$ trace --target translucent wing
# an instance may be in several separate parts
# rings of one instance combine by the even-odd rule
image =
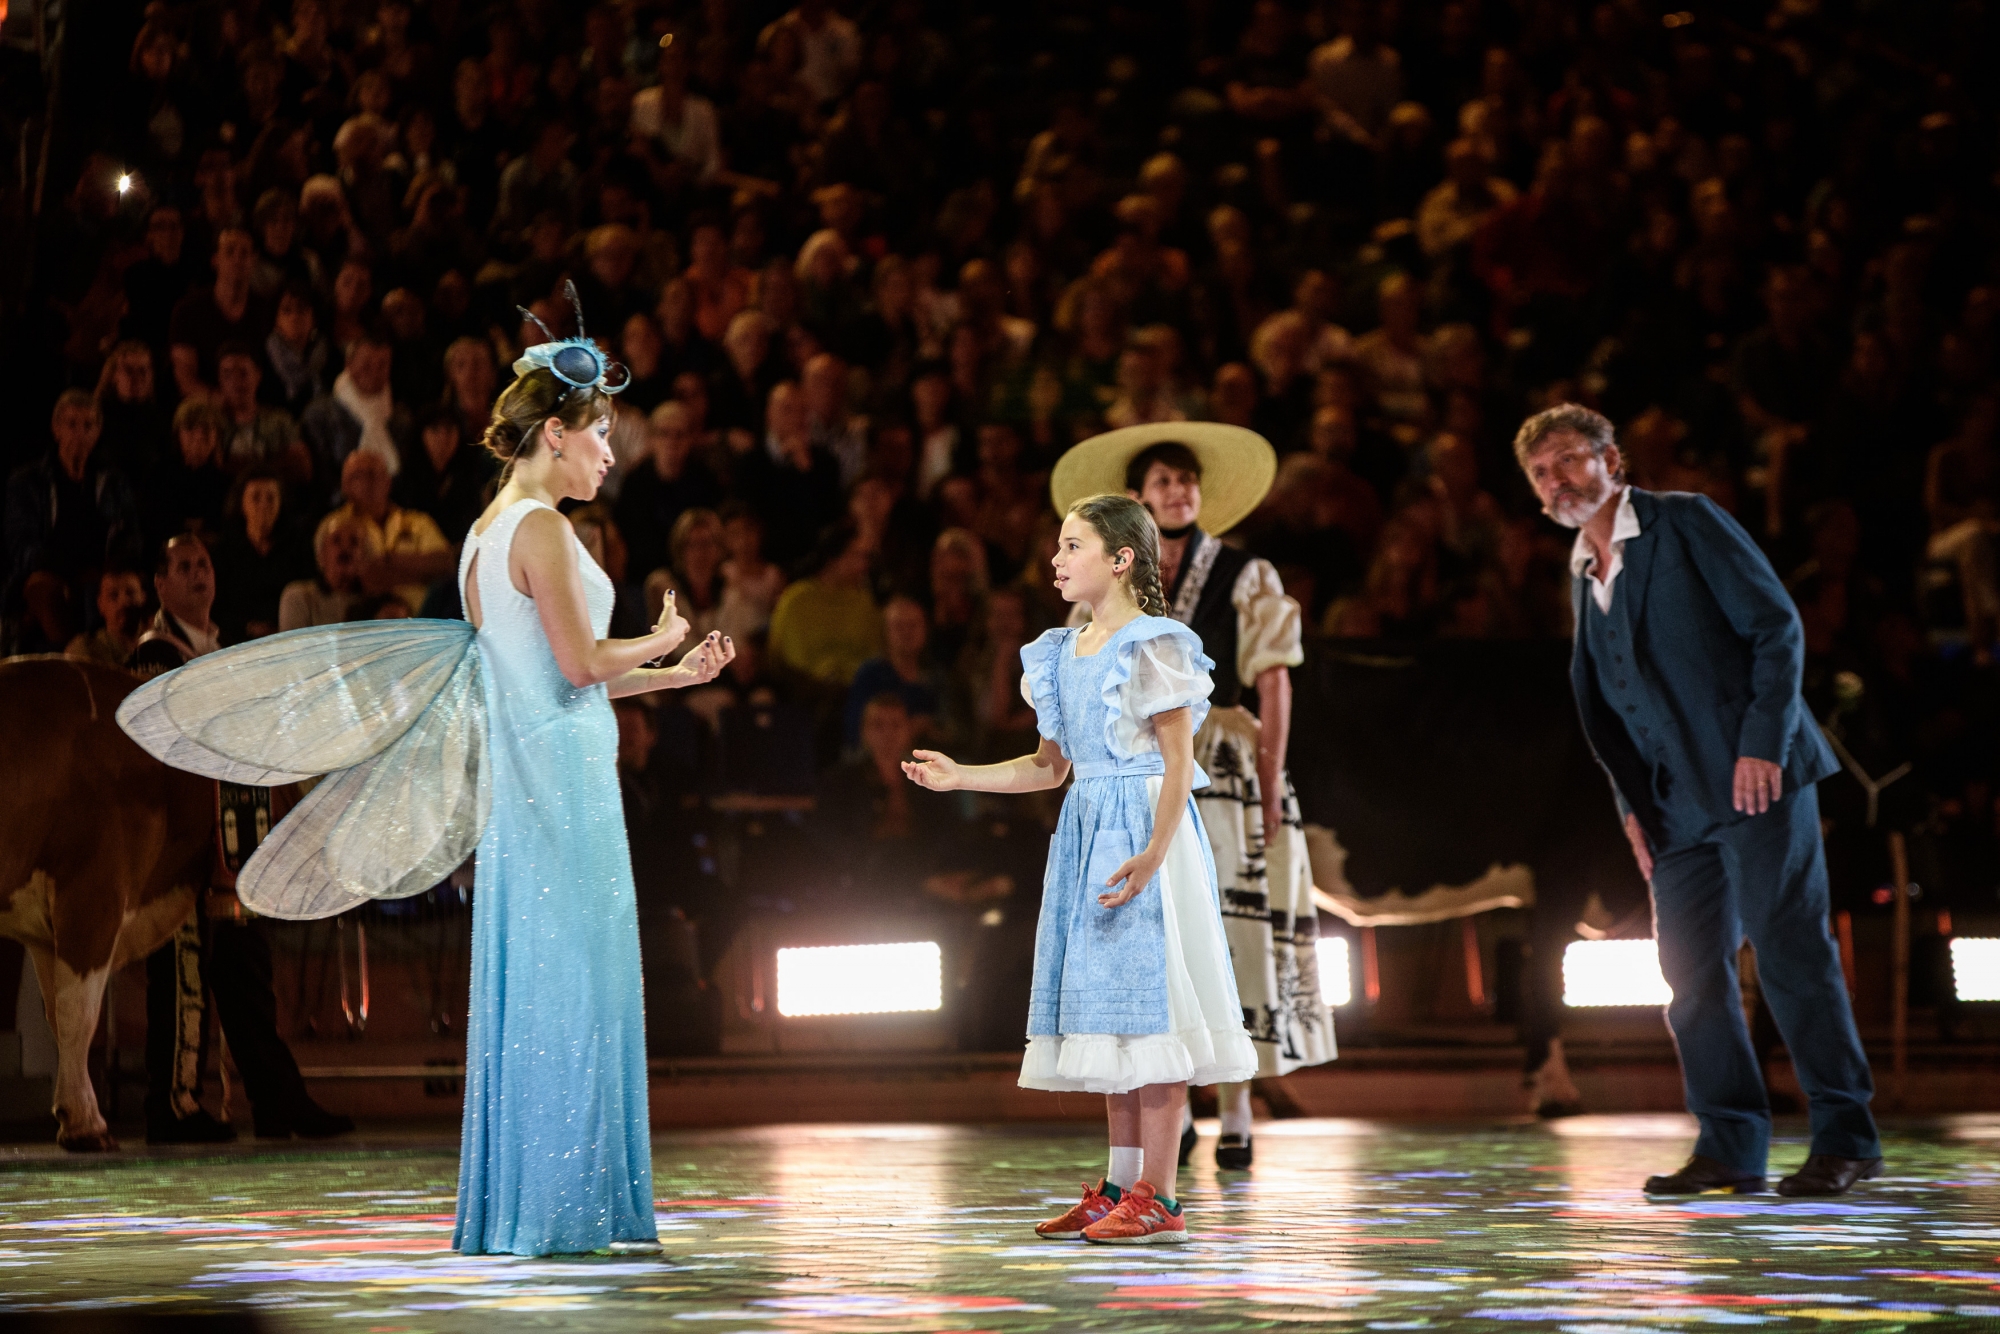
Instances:
[[[420,893],[446,877],[475,850],[491,810],[484,709],[477,653],[466,653],[446,683],[401,736],[374,757],[327,777],[272,831],[238,876],[237,892],[247,907],[266,916],[300,919],[330,916],[373,898],[394,898]]]
[[[399,738],[439,693],[471,649],[475,631],[463,621],[399,620],[360,622],[290,631],[201,657],[134,690],[120,706],[118,721],[140,746],[168,765],[225,781],[254,785],[279,784],[351,767],[377,755]]]
[[[170,765],[229,782],[266,786],[326,775],[266,838],[238,876],[238,894],[250,909],[277,918],[315,918],[335,914],[371,899],[418,894],[446,876],[475,850],[490,810],[484,697],[475,631],[463,621],[398,620],[347,624],[290,632],[204,656],[135,690],[119,708],[119,723],[144,749]]]

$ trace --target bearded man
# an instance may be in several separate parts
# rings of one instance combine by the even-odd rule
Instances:
[[[1836,1195],[1882,1171],[1880,1141],[1868,1106],[1873,1090],[1828,924],[1828,889],[1815,785],[1840,767],[1800,695],[1804,647],[1800,618],[1771,565],[1740,525],[1705,496],[1643,491],[1627,484],[1610,421],[1588,408],[1564,403],[1528,418],[1515,437],[1515,454],[1550,518],[1579,532],[1571,559],[1575,634],[1571,676],[1584,730],[1611,783],[1632,852],[1651,887],[1660,967],[1674,995],[1666,1014],[1680,1054],[1687,1105],[1701,1125],[1693,1155],[1680,1171],[1646,1181],[1649,1195],[1763,1191],[1770,1132],[1769,1101],[1739,1000],[1736,957],[1746,935],[1756,949],[1760,981],[1810,1104],[1811,1150],[1805,1165],[1777,1185],[1783,1196]]]

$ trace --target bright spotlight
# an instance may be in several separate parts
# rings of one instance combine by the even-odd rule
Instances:
[[[776,952],[777,1009],[785,1017],[867,1014],[940,1010],[942,1001],[942,964],[940,947],[934,942],[905,943],[780,949]]]
[[[116,180],[115,187],[118,194],[123,195],[129,192],[132,186],[133,178],[130,173],[121,173]]]
[[[1655,940],[1603,940],[1573,942],[1566,948],[1563,961],[1564,1004],[1573,1007],[1622,1006],[1662,1006],[1672,1001],[1672,993],[1660,971]]]
[[[1329,1007],[1345,1006],[1351,1002],[1353,994],[1349,942],[1345,936],[1320,936],[1316,945],[1321,995]]]
[[[1953,937],[1949,944],[1957,999],[1964,1002],[2000,1001],[2000,939]]]

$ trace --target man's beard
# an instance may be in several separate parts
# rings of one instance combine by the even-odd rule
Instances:
[[[1616,484],[1606,479],[1595,494],[1572,488],[1565,488],[1557,493],[1545,507],[1545,512],[1558,524],[1567,528],[1580,529],[1610,500],[1616,489]]]

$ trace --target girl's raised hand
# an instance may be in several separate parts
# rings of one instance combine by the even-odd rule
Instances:
[[[906,776],[920,786],[936,791],[953,791],[961,785],[963,771],[957,763],[941,753],[927,750],[914,750],[913,761],[903,761],[901,767]]]

